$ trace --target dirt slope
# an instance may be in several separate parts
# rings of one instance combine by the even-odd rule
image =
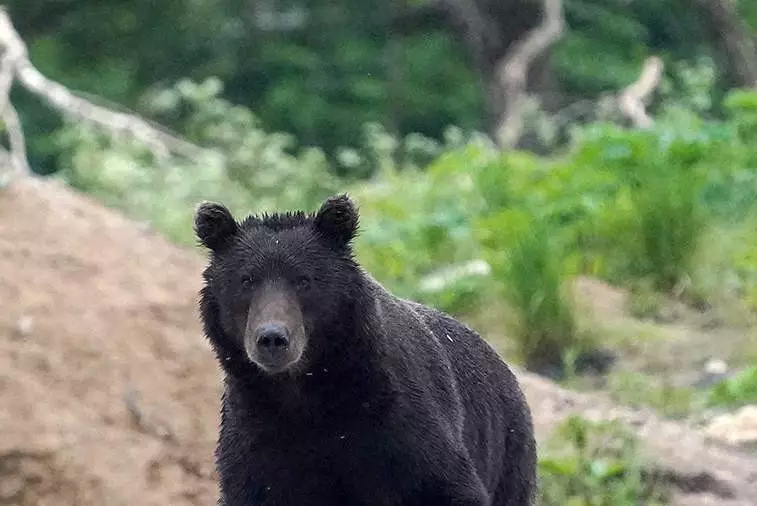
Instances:
[[[211,505],[216,500],[212,455],[217,428],[220,374],[199,329],[196,305],[203,259],[197,252],[181,250],[96,203],[56,183],[25,179],[0,192],[0,436],[0,504],[21,505]],[[652,415],[616,409],[601,399],[565,392],[536,377],[520,374],[533,409],[540,437],[569,412],[582,411],[593,417],[621,416],[648,437],[650,453],[677,476],[692,495],[680,494],[677,504],[757,504],[757,461],[704,444],[695,432],[655,419]]]
[[[0,193],[0,379],[0,463],[10,457],[11,465],[33,467],[24,504],[145,505],[213,504],[215,497],[211,458],[217,422],[219,374],[197,326],[195,306],[203,257],[176,249],[160,238],[142,234],[136,226],[87,199],[49,183],[26,180]],[[129,407],[136,405],[154,434],[140,432]],[[48,479],[63,482],[60,498]],[[17,485],[3,485],[0,489],[7,496]],[[166,430],[170,434],[168,443],[160,434]],[[33,476],[43,475],[39,484]]]

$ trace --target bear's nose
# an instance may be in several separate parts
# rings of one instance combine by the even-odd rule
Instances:
[[[275,324],[265,324],[260,327],[257,333],[258,336],[256,342],[257,346],[261,351],[272,352],[282,351],[289,347],[289,333],[285,326]]]

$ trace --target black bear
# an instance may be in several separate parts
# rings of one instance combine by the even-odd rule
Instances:
[[[205,331],[225,376],[216,460],[220,481],[221,506],[527,506],[533,503],[536,485],[536,448],[530,411],[515,376],[478,334],[446,314],[416,303],[395,297],[360,267],[350,245],[358,230],[358,210],[348,195],[329,197],[314,215],[301,212],[248,217],[238,222],[222,204],[202,203],[195,213],[195,232],[210,254],[199,305]]]

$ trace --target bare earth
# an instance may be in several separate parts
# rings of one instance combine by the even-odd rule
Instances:
[[[51,181],[23,180],[0,192],[0,487],[0,504],[26,506],[210,505],[216,502],[213,452],[218,422],[220,373],[200,330],[196,307],[203,259],[198,252],[179,248],[87,198]],[[697,431],[660,420],[649,413],[620,409],[601,398],[567,392],[542,379],[520,372],[520,378],[532,406],[540,440],[568,413],[579,412],[590,418],[621,417],[644,437],[649,455],[681,485],[675,504],[757,505],[757,459],[703,442]]]

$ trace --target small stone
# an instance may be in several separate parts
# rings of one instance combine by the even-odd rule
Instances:
[[[28,315],[23,315],[18,319],[16,327],[16,332],[23,337],[29,336],[32,332],[33,328],[33,318]]]
[[[732,445],[748,445],[757,444],[757,405],[749,405],[732,414],[726,414],[716,417],[705,430],[705,433],[709,438],[719,440]]]
[[[716,375],[724,375],[727,373],[728,369],[726,362],[720,359],[709,359],[705,365],[704,369],[707,374]]]

